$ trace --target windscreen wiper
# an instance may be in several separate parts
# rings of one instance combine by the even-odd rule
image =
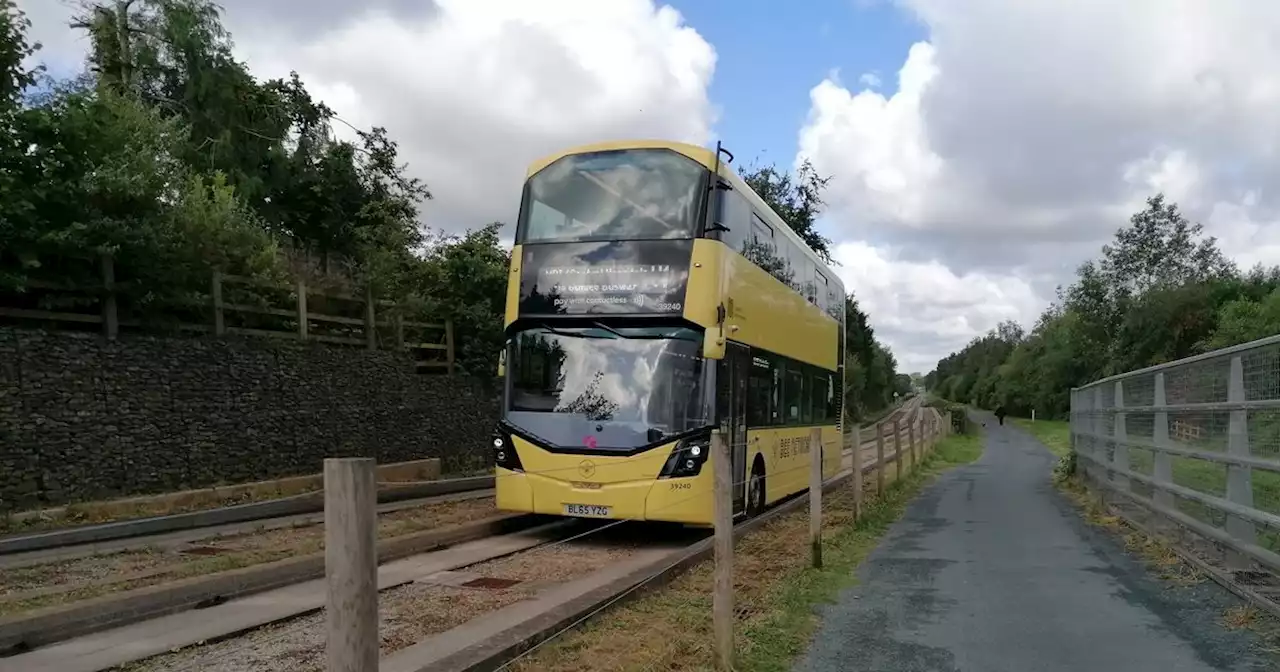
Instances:
[[[562,331],[544,322],[538,324],[539,327],[555,335],[573,338],[594,339],[605,339],[609,337],[594,335],[582,332],[578,332]]]
[[[620,338],[631,340],[682,340],[690,342],[698,342],[696,338],[692,338],[676,335],[670,333],[648,334],[638,334],[626,335],[600,322],[592,322],[593,326],[613,334]]]

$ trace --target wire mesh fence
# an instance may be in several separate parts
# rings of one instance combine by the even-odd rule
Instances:
[[[1087,480],[1156,516],[1160,523],[1176,522],[1175,531],[1189,531],[1220,549],[1225,566],[1233,570],[1246,570],[1259,566],[1280,572],[1280,335],[1178,361],[1106,378],[1071,391],[1071,439]]]

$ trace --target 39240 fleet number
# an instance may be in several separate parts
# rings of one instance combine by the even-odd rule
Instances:
[[[692,489],[692,483],[672,482],[670,485],[670,490],[688,490]]]

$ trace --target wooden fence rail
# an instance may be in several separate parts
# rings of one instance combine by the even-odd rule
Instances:
[[[210,333],[215,336],[234,335],[293,339],[362,347],[372,350],[388,347],[412,354],[419,371],[455,372],[455,350],[452,320],[429,322],[406,320],[399,304],[376,298],[369,288],[360,296],[309,288],[302,279],[288,285],[242,276],[222,273],[215,270],[211,275],[209,302],[201,304],[211,308],[212,323],[179,322],[175,325],[178,330]],[[102,285],[81,286],[38,280],[27,281],[27,287],[59,292],[95,295],[101,308],[97,313],[59,311],[0,305],[0,318],[59,323],[100,324],[105,339],[116,340],[120,327],[145,329],[148,325],[139,320],[121,319],[117,297],[121,285],[116,284],[114,261],[108,254],[99,258]],[[292,292],[296,297],[291,308],[230,302],[225,299],[228,286],[234,285]],[[360,304],[362,317],[354,317],[317,312],[308,308],[308,296]],[[293,329],[228,324],[228,316],[237,314],[291,319],[297,324]],[[339,335],[322,333],[321,325],[359,328],[360,334]],[[379,336],[380,328],[392,334],[383,345]],[[406,327],[414,332],[414,338],[406,338]]]

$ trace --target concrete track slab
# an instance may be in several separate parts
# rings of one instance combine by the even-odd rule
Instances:
[[[193,610],[65,641],[27,653],[0,659],[0,672],[95,672],[204,641],[221,639],[270,623],[287,619],[322,608],[326,599],[326,581],[321,578],[230,601],[203,609]],[[553,523],[530,530],[468,542],[453,547],[400,560],[378,567],[378,589],[390,588],[439,572],[454,569],[533,547],[555,538],[555,530],[563,527],[564,523]]]
[[[495,642],[494,646],[503,646],[501,635],[512,628],[550,613],[566,603],[609,584],[639,569],[668,557],[675,557],[685,549],[683,545],[657,545],[643,549],[625,561],[599,570],[579,580],[551,586],[533,598],[513,604],[470,621],[465,624],[429,638],[380,660],[379,672],[447,672],[455,669],[450,660],[462,653]]]

